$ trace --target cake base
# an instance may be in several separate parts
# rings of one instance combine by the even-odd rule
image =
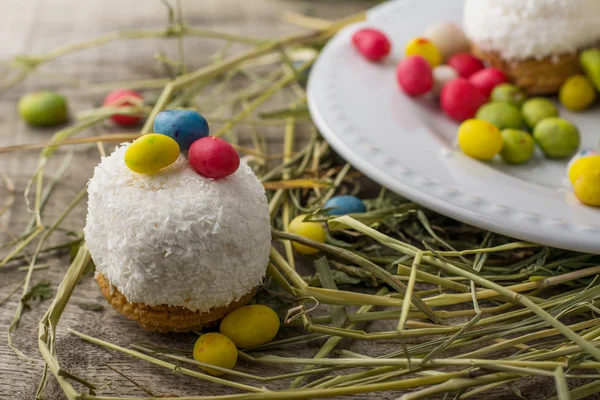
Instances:
[[[129,302],[124,295],[105,278],[101,273],[97,273],[96,279],[103,295],[112,306],[120,313],[137,322],[145,329],[151,331],[157,331],[162,333],[173,332],[187,332],[193,330],[198,330],[213,325],[218,321],[234,310],[247,304],[253,297],[258,289],[254,288],[240,299],[225,306],[219,307],[214,307],[204,312],[194,311],[184,307],[164,305],[150,306],[143,303]]]
[[[565,54],[542,59],[508,60],[502,58],[498,53],[484,51],[473,44],[473,54],[477,57],[488,62],[494,67],[501,69],[509,78],[513,83],[521,88],[529,95],[547,95],[557,93],[563,82],[571,76],[582,72],[581,70],[578,58],[578,54]]]

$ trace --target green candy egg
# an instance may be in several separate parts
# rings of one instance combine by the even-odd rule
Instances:
[[[18,106],[19,113],[24,120],[30,125],[35,126],[53,126],[61,124],[67,121],[68,114],[66,97],[58,93],[49,91],[42,91],[27,94],[21,97]]]
[[[180,152],[180,148],[177,142],[172,138],[165,135],[153,133],[144,135],[140,137],[130,144],[125,153],[124,158],[125,163],[129,169],[135,172],[143,174],[152,174],[158,172],[159,170],[172,164],[178,159]]]
[[[538,122],[546,118],[558,116],[558,111],[554,104],[549,99],[541,97],[527,99],[524,103],[521,110],[524,120],[530,128],[534,128]]]
[[[503,83],[498,85],[492,90],[490,98],[492,102],[497,102],[506,103],[514,106],[520,108],[526,100],[526,96],[525,92],[515,85],[508,83]]]
[[[582,52],[579,57],[580,64],[588,77],[593,83],[596,89],[596,90],[600,90],[600,49],[589,49]]]
[[[499,129],[513,128],[518,129],[523,126],[523,120],[519,111],[515,106],[505,103],[493,102],[484,105],[478,109],[475,117],[476,119],[488,121],[494,125]]]
[[[501,132],[503,139],[503,147],[500,155],[504,162],[511,164],[519,164],[528,161],[531,157],[534,151],[534,141],[530,134],[522,130],[514,129],[506,129]]]
[[[566,80],[561,86],[559,92],[559,100],[564,107],[572,111],[582,111],[592,105],[596,98],[596,90],[589,79],[582,75],[573,75]]]
[[[547,157],[552,158],[563,158],[571,156],[578,149],[580,142],[580,136],[578,128],[570,122],[561,118],[555,117],[551,117],[542,120],[534,127],[533,135],[536,142]]]

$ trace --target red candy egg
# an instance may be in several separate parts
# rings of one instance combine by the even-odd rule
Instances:
[[[103,106],[109,106],[126,107],[135,105],[135,103],[127,99],[135,100],[136,99],[143,100],[142,96],[135,91],[123,89],[118,89],[109,93],[104,100]],[[123,126],[127,126],[136,125],[141,119],[141,117],[132,115],[123,115],[115,114],[110,118],[116,123]]]
[[[390,41],[384,33],[376,29],[370,28],[363,28],[352,35],[352,42],[355,48],[367,59],[373,61],[378,61],[387,56],[391,49]]]
[[[496,68],[491,67],[489,68],[483,69],[477,72],[470,77],[469,81],[483,93],[487,97],[489,97],[494,87],[502,83],[508,82],[508,78],[506,76],[501,70]]]
[[[447,64],[451,66],[458,74],[459,76],[464,78],[468,78],[477,72],[485,68],[483,62],[469,53],[458,53],[453,56],[448,60]]]
[[[467,119],[474,117],[478,108],[487,102],[487,97],[475,86],[466,79],[462,78],[457,78],[444,84],[440,97],[440,103],[443,110],[449,117],[457,121],[461,122]]]
[[[432,69],[426,59],[420,56],[409,56],[400,61],[396,70],[396,79],[401,89],[410,96],[416,96],[424,94],[430,91],[433,87],[434,81]]]
[[[188,157],[189,162],[193,169],[201,175],[205,177],[218,179],[226,177],[236,172],[240,164],[240,158],[233,146],[224,140],[213,136],[207,136],[193,142],[189,148]]]

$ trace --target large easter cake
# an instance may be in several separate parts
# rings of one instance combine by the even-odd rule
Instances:
[[[88,187],[89,199],[87,220],[84,231],[87,244],[96,266],[97,280],[104,296],[119,311],[148,329],[162,332],[195,330],[219,320],[234,309],[248,303],[265,275],[269,256],[271,239],[268,205],[264,189],[249,166],[237,159],[239,167],[228,176],[217,179],[201,175],[196,167],[198,150],[192,146],[187,155],[177,152],[172,155],[173,163],[156,171],[136,172],[129,168],[144,169],[150,163],[161,160],[175,141],[167,136],[155,134],[143,136],[134,143],[120,146],[97,166]],[[215,153],[213,144],[227,143],[207,136],[204,141]],[[156,147],[158,154],[147,157]],[[202,161],[211,160],[206,155]]]

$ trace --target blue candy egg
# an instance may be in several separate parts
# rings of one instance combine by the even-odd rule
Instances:
[[[306,60],[295,60],[291,62],[295,70],[299,69],[305,64]],[[300,77],[305,80],[308,79],[312,66],[299,73]]]
[[[329,215],[341,215],[357,213],[361,213],[366,211],[366,207],[364,203],[360,199],[355,196],[349,195],[341,195],[333,197],[325,203],[324,207]]]
[[[294,69],[298,69],[302,67],[305,63],[315,59],[318,55],[318,53],[315,49],[311,48],[301,48],[290,51],[288,55],[290,56]],[[312,66],[305,70],[300,73],[300,77],[304,80],[307,80],[311,70]]]
[[[154,120],[154,132],[168,136],[174,139],[179,145],[181,151],[187,151],[193,142],[201,138],[209,135],[209,127],[205,118],[200,114],[191,110],[166,110],[159,113]]]

